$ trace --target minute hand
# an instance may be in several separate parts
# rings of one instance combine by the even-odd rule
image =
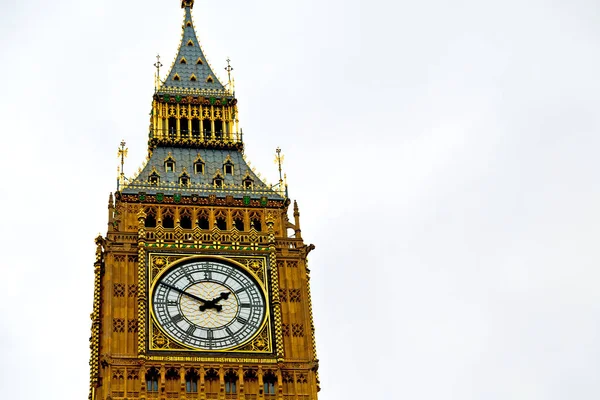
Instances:
[[[204,303],[208,303],[210,302],[197,296],[191,293],[185,291],[174,286],[161,282],[161,284],[180,293],[185,295],[196,300],[200,301]]]

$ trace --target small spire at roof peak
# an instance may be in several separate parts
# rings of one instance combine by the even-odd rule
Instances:
[[[181,5],[182,8],[184,8],[188,7],[193,8],[194,4],[194,0],[182,0]]]

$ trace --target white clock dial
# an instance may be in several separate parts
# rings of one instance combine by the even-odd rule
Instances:
[[[161,276],[154,285],[152,296],[152,306],[156,321],[171,338],[189,347],[205,350],[225,350],[239,346],[253,337],[262,325],[266,312],[265,302],[262,290],[253,278],[239,268],[214,260],[202,260],[174,266]]]

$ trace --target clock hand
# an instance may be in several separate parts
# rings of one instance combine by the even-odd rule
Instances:
[[[178,292],[188,296],[189,297],[202,302],[206,304],[210,304],[211,302],[207,300],[201,298],[191,293],[185,291],[174,286],[161,282],[161,284],[165,286]]]
[[[200,306],[200,311],[204,311],[208,309],[213,308],[217,310],[218,312],[222,310],[222,305],[216,304],[221,298],[219,298],[221,297],[217,298],[207,302],[204,304]]]
[[[213,308],[217,310],[217,311],[221,311],[222,310],[222,306],[218,304],[216,304],[214,300],[203,304],[199,307],[200,311],[204,311],[208,309]]]
[[[211,302],[216,304],[218,302],[221,300],[227,300],[230,294],[229,292],[222,292],[219,297],[213,299]]]
[[[222,292],[219,297],[215,298],[209,302],[204,302],[206,303],[200,306],[200,311],[205,311],[206,309],[213,308],[219,313],[222,309],[222,305],[218,304],[217,303],[221,300],[227,300],[230,294],[230,293],[226,292]]]

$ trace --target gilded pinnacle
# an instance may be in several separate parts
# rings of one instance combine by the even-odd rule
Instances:
[[[194,4],[194,0],[182,0],[181,4],[181,8],[187,8],[185,7],[193,8]]]

